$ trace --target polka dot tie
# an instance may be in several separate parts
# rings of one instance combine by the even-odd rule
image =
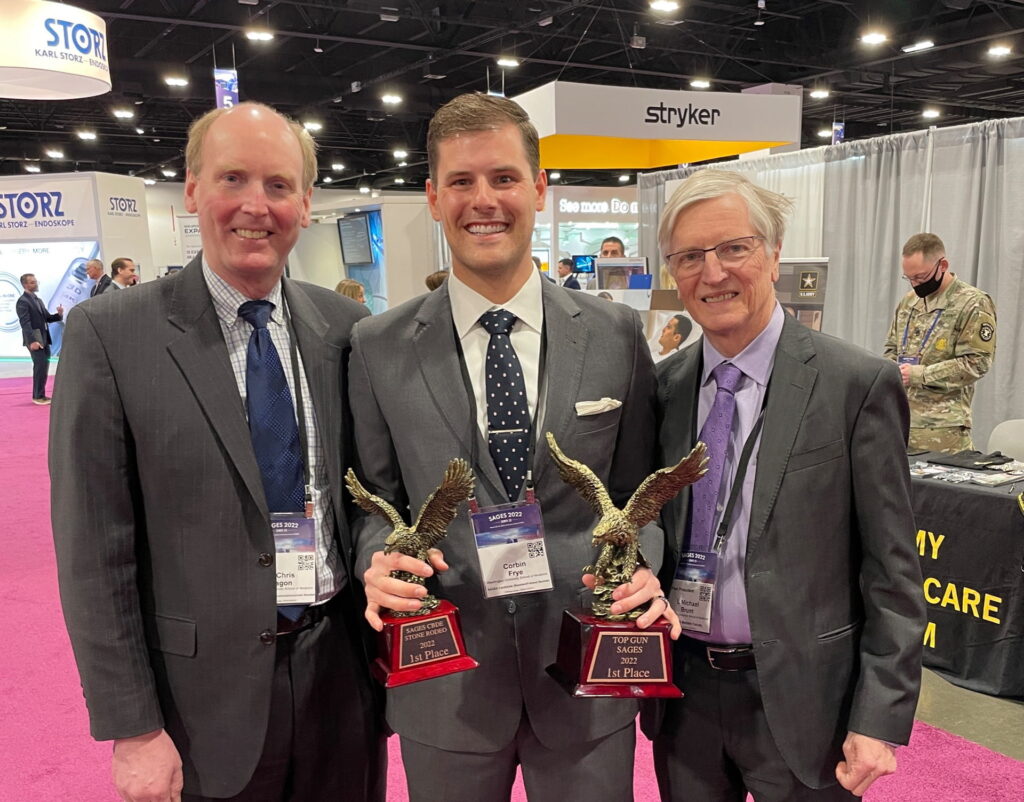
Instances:
[[[505,309],[485,312],[479,320],[490,336],[485,363],[486,378],[485,385],[487,408],[488,442],[491,455],[510,501],[517,500],[526,476],[529,445],[530,416],[521,363],[512,345],[509,335],[517,318]]]
[[[708,446],[708,469],[706,474],[693,485],[691,531],[689,546],[690,550],[708,550],[712,542],[712,529],[716,520],[730,434],[734,417],[736,401],[734,394],[744,374],[740,369],[730,363],[721,363],[711,372],[717,387],[715,400],[698,438]]]

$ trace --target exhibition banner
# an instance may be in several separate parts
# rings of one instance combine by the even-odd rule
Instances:
[[[512,98],[529,113],[541,138],[541,165],[546,168],[647,168],[686,163],[728,156],[801,141],[801,98],[790,95],[681,91],[554,82]]]
[[[93,183],[88,174],[52,174],[43,176],[14,176],[0,177],[0,242],[96,238],[98,230],[96,217],[93,213]]]
[[[239,103],[238,82],[237,71],[232,69],[218,69],[213,70],[215,87],[216,101],[216,108],[231,108]]]

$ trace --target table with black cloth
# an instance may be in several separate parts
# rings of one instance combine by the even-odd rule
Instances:
[[[999,696],[1024,697],[1024,518],[1017,497],[1024,488],[1024,481],[993,488],[914,477],[912,482],[918,547],[921,563],[929,624],[924,635],[924,664],[955,684],[968,689]]]

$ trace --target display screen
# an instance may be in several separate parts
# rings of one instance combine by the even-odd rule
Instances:
[[[572,255],[573,267],[573,272],[578,273],[586,273],[591,274],[595,272],[595,257],[592,255]]]
[[[362,214],[348,215],[338,220],[338,226],[343,259],[346,265],[369,264],[374,262],[370,241],[370,234],[367,215]]]

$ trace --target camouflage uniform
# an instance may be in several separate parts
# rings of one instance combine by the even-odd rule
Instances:
[[[955,277],[950,285],[935,297],[920,300],[912,290],[903,298],[897,308],[885,347],[885,355],[896,362],[901,355],[921,355],[920,364],[910,366],[910,382],[907,390],[911,414],[909,447],[951,453],[971,449],[971,405],[974,393],[974,383],[990,369],[996,346],[995,330],[996,316],[994,305],[987,294]]]

